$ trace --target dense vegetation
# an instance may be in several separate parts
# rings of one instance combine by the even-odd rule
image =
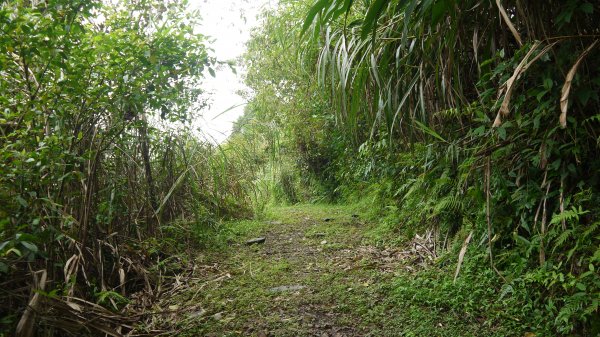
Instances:
[[[431,233],[434,241],[433,264],[409,277],[399,276],[388,293],[391,303],[407,307],[413,327],[412,335],[426,335],[427,309],[478,322],[493,334],[581,335],[590,337],[600,333],[600,218],[600,133],[599,3],[591,1],[320,0],[282,1],[276,9],[265,12],[241,62],[247,68],[248,106],[225,145],[216,146],[200,141],[190,122],[210,98],[202,92],[202,77],[223,63],[211,57],[207,39],[193,30],[200,16],[178,1],[41,1],[13,0],[0,3],[0,252],[1,311],[3,328],[30,337],[35,329],[46,334],[81,333],[82,326],[91,334],[155,333],[163,328],[146,309],[176,281],[165,277],[194,265],[184,254],[209,243],[223,218],[261,217],[267,205],[324,202],[355,204],[377,224],[377,241],[401,246],[419,234]]]
[[[200,90],[203,74],[218,62],[210,56],[205,37],[194,32],[199,16],[177,1],[127,1],[113,2],[64,0],[60,1],[5,1],[0,4],[0,155],[2,162],[0,169],[0,270],[2,282],[2,324],[10,330],[15,329],[24,336],[38,324],[44,328],[38,331],[80,331],[82,324],[93,331],[113,332],[122,322],[94,302],[112,310],[120,310],[133,292],[143,292],[148,299],[160,295],[162,281],[148,271],[169,254],[165,250],[180,250],[194,226],[209,227],[214,219],[229,215],[242,216],[248,212],[242,179],[234,179],[236,172],[213,147],[198,140],[188,122],[195,117],[191,112],[206,104],[208,98]],[[47,300],[31,299],[28,284],[43,290]],[[35,324],[34,313],[42,311],[42,319]],[[177,221],[193,222],[185,226]]]
[[[513,326],[516,335],[531,331],[544,335],[598,334],[600,278],[596,269],[599,259],[598,187],[600,78],[597,17],[600,9],[597,3],[577,0],[563,2],[477,1],[362,1],[323,0],[306,3],[283,3],[277,12],[268,14],[265,24],[250,43],[247,61],[250,66],[248,84],[257,92],[240,127],[249,135],[268,123],[285,160],[277,161],[279,171],[275,181],[289,203],[304,193],[339,202],[361,201],[381,223],[382,231],[394,232],[399,242],[431,229],[436,235],[439,264],[445,278],[426,273],[399,287],[399,298],[419,298],[444,310],[460,310],[471,319],[484,319],[489,325]]]

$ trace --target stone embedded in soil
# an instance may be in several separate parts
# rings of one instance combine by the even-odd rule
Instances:
[[[246,240],[246,245],[263,244],[265,242],[266,238],[264,237],[260,237],[258,238],[254,238],[247,241]]]
[[[306,286],[300,285],[291,285],[289,286],[280,286],[269,289],[270,292],[278,292],[297,291],[306,288]]]
[[[202,309],[198,310],[200,311],[193,312],[188,315],[189,318],[197,318],[203,316],[206,312],[206,310]]]
[[[282,221],[268,221],[267,223],[271,225],[281,225],[283,224]]]

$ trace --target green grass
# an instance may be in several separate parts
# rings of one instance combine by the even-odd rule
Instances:
[[[356,206],[301,205],[268,209],[268,221],[245,220],[224,223],[221,232],[228,244],[222,249],[205,251],[201,263],[219,266],[207,275],[197,275],[208,280],[200,292],[194,288],[177,300],[184,302],[197,292],[196,302],[201,305],[205,313],[191,324],[185,325],[183,336],[257,336],[264,332],[271,336],[305,336],[329,332],[336,328],[350,336],[517,336],[528,330],[506,312],[507,306],[516,304],[509,300],[499,301],[494,275],[489,273],[478,274],[466,264],[457,284],[452,284],[453,262],[416,272],[408,272],[405,267],[411,261],[399,261],[389,270],[380,267],[377,255],[371,256],[368,252],[380,252],[385,248],[378,245],[393,240],[376,235],[392,235],[385,231],[377,232],[377,224],[363,222],[364,213],[355,218]],[[284,285],[301,285],[307,287],[297,291],[277,293],[269,289]],[[268,239],[265,245],[245,246],[245,240],[263,235]],[[224,275],[228,275],[217,282],[208,281]]]

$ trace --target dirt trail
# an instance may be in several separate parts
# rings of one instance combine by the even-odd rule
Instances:
[[[359,217],[340,207],[303,206],[277,209],[270,220],[259,222],[250,221],[230,224],[233,235],[229,246],[224,253],[199,259],[198,264],[203,266],[198,273],[204,280],[195,288],[190,289],[183,301],[196,300],[200,308],[193,315],[193,328],[187,331],[188,335],[217,336],[381,336],[387,313],[381,302],[385,297],[385,285],[404,264],[407,257],[402,251],[379,248],[367,243],[363,235],[369,227]],[[265,242],[261,244],[247,245],[246,240],[264,236]]]

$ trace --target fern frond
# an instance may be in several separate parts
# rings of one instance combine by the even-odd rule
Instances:
[[[464,209],[463,200],[465,199],[455,196],[457,195],[450,195],[443,198],[438,201],[434,208],[434,214],[439,214],[445,211],[449,211],[460,212]]]
[[[561,213],[557,214],[555,214],[552,218],[550,223],[552,224],[556,224],[564,222],[571,223],[572,221],[576,223],[579,222],[579,217],[582,215],[589,213],[589,211],[584,211],[584,210],[580,208],[578,209],[574,207],[573,206],[570,210],[566,210]]]

